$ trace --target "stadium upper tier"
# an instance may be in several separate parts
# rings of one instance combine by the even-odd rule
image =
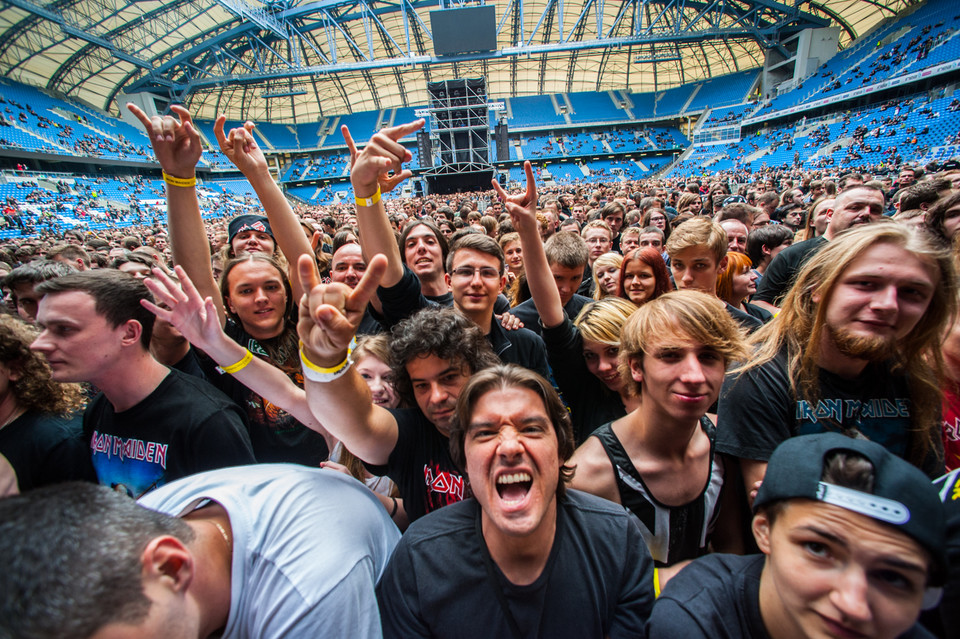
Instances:
[[[774,98],[750,119],[772,118],[786,110],[813,104],[828,98],[842,99],[844,94],[860,89],[868,89],[885,81],[899,78],[909,80],[911,74],[922,72],[947,71],[957,67],[960,54],[960,4],[944,0],[926,3],[912,13],[879,27],[851,47],[835,55],[792,89]]]
[[[568,156],[592,153],[642,151],[665,146],[654,143],[646,146],[642,140],[601,140],[576,131],[554,146],[537,140],[545,135],[560,135],[564,128],[664,121],[714,109],[704,127],[723,126],[745,119],[747,123],[771,118],[835,95],[839,99],[846,93],[908,74],[956,64],[960,54],[960,12],[956,4],[940,0],[925,4],[909,14],[882,25],[857,43],[833,57],[797,86],[756,109],[743,103],[757,85],[760,70],[754,69],[650,93],[605,92],[557,94],[503,99],[505,110],[491,113],[491,119],[503,118],[512,132],[532,134],[529,142],[511,145],[511,159]],[[118,161],[153,162],[148,141],[138,128],[73,101],[58,99],[34,88],[4,80],[0,84],[0,147],[47,154]],[[267,153],[278,153],[346,150],[340,126],[347,125],[358,143],[363,144],[380,128],[414,119],[414,107],[324,117],[320,121],[295,125],[258,121],[255,135]],[[231,169],[229,163],[216,150],[212,121],[197,122],[209,146],[201,162],[212,169]],[[317,171],[317,176],[334,178],[342,174],[336,166],[326,166]],[[415,139],[412,135],[403,141],[412,147]],[[227,127],[241,125],[240,121],[229,121]],[[571,146],[584,152],[572,153]]]
[[[925,94],[917,94],[906,98],[860,109],[839,111],[816,118],[804,119],[756,130],[733,142],[714,144],[696,144],[664,177],[690,177],[727,171],[755,173],[767,168],[791,168],[841,170],[850,167],[896,165],[905,162],[924,164],[934,160],[941,161],[955,156],[960,140],[960,98],[945,96],[932,99]]]
[[[678,150],[688,149],[687,155],[667,175],[674,177],[733,171],[755,172],[774,167],[839,170],[948,159],[960,151],[960,99],[952,96],[954,77],[939,75],[960,67],[960,5],[944,0],[934,0],[884,24],[823,64],[791,90],[765,102],[755,102],[758,68],[649,93],[632,93],[622,90],[503,98],[503,110],[491,110],[491,124],[500,118],[508,124],[510,161],[533,160],[542,179],[583,183],[650,176],[667,165]],[[131,164],[156,167],[148,139],[138,127],[84,105],[3,78],[0,82],[0,153],[20,158],[81,158],[89,164]],[[337,184],[293,186],[288,192],[313,203],[336,201],[348,194],[349,157],[340,128],[346,124],[360,145],[381,128],[413,120],[416,108],[407,107],[324,117],[298,125],[258,121],[254,134],[266,154],[279,156],[280,181],[294,185],[313,180],[332,180]],[[114,182],[78,177],[62,191],[49,185],[9,185],[11,198],[32,203],[35,224],[61,217],[64,223],[114,224],[161,215],[163,188],[156,180],[133,178]],[[254,205],[242,180],[215,185],[208,180],[204,198],[214,212]],[[233,172],[233,165],[217,150],[212,120],[196,122],[207,145],[200,162],[207,168]],[[869,91],[899,82],[916,82],[902,92],[914,91],[913,97],[871,102]],[[412,168],[421,168],[414,134],[402,140],[413,156]],[[677,126],[698,119],[693,146]],[[510,178],[522,178],[520,168],[509,167]],[[857,92],[858,102],[843,101]],[[232,118],[226,128],[243,124]],[[496,155],[491,135],[491,158]]]

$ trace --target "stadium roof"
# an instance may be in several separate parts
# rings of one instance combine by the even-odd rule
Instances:
[[[841,47],[917,1],[907,0],[801,0],[790,4],[767,0],[495,0],[498,52],[441,58],[434,55],[429,12],[442,6],[435,0],[195,0],[53,0],[41,5],[32,0],[2,0],[0,7],[0,71],[9,78],[62,93],[117,115],[120,93],[144,89],[185,103],[197,116],[211,119],[221,112],[233,120],[311,123],[329,115],[425,104],[427,82],[458,77],[487,77],[489,97],[607,90],[652,91],[761,66],[765,50],[777,46],[777,33],[789,33],[813,26],[841,26]],[[454,0],[443,0],[443,7],[455,7]]]

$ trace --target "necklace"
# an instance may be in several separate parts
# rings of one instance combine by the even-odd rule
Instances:
[[[26,412],[26,408],[18,408],[0,425],[0,429],[5,427],[17,419],[21,416]]]
[[[224,527],[220,523],[216,521],[211,519],[210,521],[218,530],[224,539],[229,549],[232,549],[231,541],[229,536]]]

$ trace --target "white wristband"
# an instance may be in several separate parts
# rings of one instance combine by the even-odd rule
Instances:
[[[302,367],[303,376],[307,379],[319,383],[327,383],[335,380],[344,375],[349,369],[353,363],[351,355],[356,345],[356,340],[354,337],[348,347],[347,355],[344,361],[340,364],[333,368],[324,368],[317,365],[309,360],[303,350],[303,343],[300,344],[299,351]]]
[[[329,373],[322,373],[318,372],[303,362],[302,371],[305,379],[319,383],[329,383],[343,376],[350,368],[354,362],[349,355],[342,365],[335,372]]]

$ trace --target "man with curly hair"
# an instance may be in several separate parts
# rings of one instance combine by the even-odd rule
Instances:
[[[386,259],[380,254],[371,259],[364,277],[353,290],[340,283],[320,285],[315,266],[307,259],[298,263],[307,294],[301,305],[299,331],[303,344],[302,352],[307,398],[316,417],[375,475],[388,475],[397,485],[411,522],[438,508],[464,499],[464,480],[449,453],[449,432],[459,394],[472,374],[499,362],[480,328],[456,310],[434,307],[423,309],[394,327],[391,342],[391,361],[397,390],[410,408],[387,409],[374,405],[367,384],[351,365],[350,346],[367,304],[386,269]]]

